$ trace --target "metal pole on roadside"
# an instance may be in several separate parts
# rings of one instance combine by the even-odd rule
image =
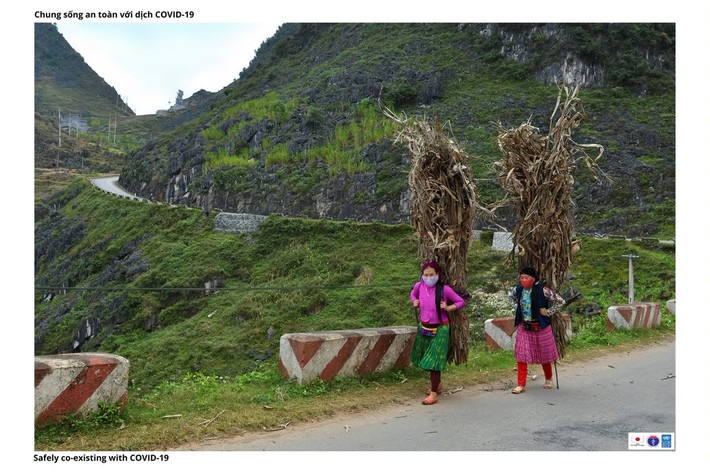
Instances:
[[[634,300],[634,285],[633,264],[633,260],[640,257],[637,255],[630,254],[621,256],[625,258],[628,258],[629,262],[629,295],[628,300],[629,304],[633,304]]]

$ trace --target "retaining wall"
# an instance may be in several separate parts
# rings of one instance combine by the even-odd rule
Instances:
[[[508,232],[503,232],[497,231],[493,233],[492,249],[498,251],[512,251],[514,246],[512,237],[512,233]]]
[[[410,363],[410,354],[417,328],[413,326],[394,326],[380,328],[283,334],[280,339],[280,353],[279,366],[285,379],[294,379],[301,383],[321,379],[327,381],[339,376],[362,376],[372,372],[406,368]]]
[[[118,404],[124,409],[127,397],[129,361],[124,358],[116,355],[101,353],[78,353],[35,357],[35,424],[40,425],[58,421],[63,417],[70,414],[86,415],[98,409],[100,403]]]
[[[499,349],[512,351],[515,345],[515,336],[517,332],[515,332],[515,317],[502,317],[500,318],[489,319],[484,322],[484,329],[486,344],[495,350]],[[567,336],[569,340],[572,336],[572,332],[571,319],[569,314],[561,314],[565,323]]]
[[[606,327],[608,331],[619,329],[650,328],[659,326],[661,321],[660,303],[648,303],[640,302],[638,303],[614,306],[608,308],[607,322]]]
[[[268,216],[263,215],[220,212],[216,217],[214,223],[214,230],[218,232],[229,233],[247,233],[256,232],[261,224]]]

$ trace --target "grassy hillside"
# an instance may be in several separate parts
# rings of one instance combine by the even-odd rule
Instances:
[[[674,26],[662,24],[492,24],[371,24],[288,24],[261,47],[252,66],[216,96],[208,112],[172,130],[148,146],[137,150],[121,173],[121,184],[142,196],[152,192],[160,199],[174,203],[237,211],[390,222],[406,222],[407,212],[399,208],[407,189],[407,156],[402,147],[393,143],[399,130],[380,113],[379,100],[400,114],[439,116],[450,134],[469,155],[483,205],[501,198],[492,164],[501,158],[496,141],[498,126],[515,127],[528,120],[545,133],[557,98],[555,79],[560,77],[567,59],[588,82],[579,93],[589,116],[572,138],[579,143],[604,145],[605,153],[598,165],[612,180],[594,180],[584,168],[577,170],[574,194],[580,227],[592,232],[671,238],[675,222],[667,217],[675,199]],[[497,222],[512,228],[510,217],[502,213]],[[332,203],[325,211],[319,199],[326,194]]]
[[[136,202],[107,195],[93,188],[84,178],[76,178],[61,192],[36,207],[36,354],[70,352],[79,321],[95,318],[101,326],[96,336],[82,342],[81,351],[101,351],[123,355],[130,361],[129,404],[125,413],[107,405],[88,419],[74,418],[35,430],[36,450],[135,450],[166,449],[196,439],[237,434],[321,418],[420,395],[426,383],[426,372],[414,368],[357,379],[344,379],[300,385],[283,380],[277,367],[279,338],[282,333],[414,324],[408,294],[418,275],[417,242],[411,226],[269,217],[258,233],[237,236],[212,231],[214,214],[206,216],[194,209]],[[582,360],[599,349],[627,348],[673,335],[676,320],[663,309],[663,324],[659,330],[606,332],[606,307],[627,301],[627,253],[639,254],[635,266],[636,300],[662,302],[675,296],[674,248],[655,241],[582,238],[582,249],[574,261],[571,279],[562,294],[581,293],[582,297],[569,306],[575,334],[564,361]],[[518,270],[506,261],[506,254],[491,250],[492,233],[486,232],[470,248],[468,266],[471,301],[466,310],[472,325],[469,362],[446,370],[447,387],[509,380],[514,361],[510,352],[488,350],[482,332],[486,318],[512,315],[505,296]],[[215,281],[218,291],[206,294],[204,282]]]
[[[89,319],[99,327],[98,334],[87,340],[79,340],[82,351],[106,351],[126,356],[131,362],[132,386],[147,389],[190,372],[232,376],[248,372],[264,364],[276,364],[279,335],[290,332],[412,324],[413,316],[407,296],[418,275],[417,241],[411,226],[269,217],[258,233],[242,235],[217,233],[212,230],[214,214],[205,217],[198,210],[128,201],[103,194],[83,179],[77,179],[62,193],[37,208],[36,225],[36,351],[39,355],[72,351],[79,321]],[[627,261],[620,256],[630,253],[640,254],[635,267],[637,300],[664,302],[675,295],[674,247],[662,247],[655,239],[638,242],[584,238],[566,292],[581,292],[584,296],[570,307],[577,324],[600,324],[608,306],[627,301]],[[517,269],[506,262],[506,254],[491,250],[491,233],[484,233],[481,240],[473,244],[469,254],[469,284],[473,344],[482,344],[482,323],[485,318],[510,315],[503,296],[514,280]],[[216,282],[217,291],[206,296],[204,289],[207,282]]]
[[[253,212],[367,221],[406,222],[407,211],[400,208],[406,192],[407,157],[402,147],[392,144],[398,131],[379,111],[377,99],[399,112],[440,116],[453,136],[470,157],[482,204],[490,204],[501,196],[491,164],[501,157],[496,143],[497,123],[510,128],[528,119],[545,131],[558,92],[553,84],[567,58],[583,71],[590,83],[579,93],[589,117],[573,138],[578,142],[602,144],[606,151],[598,165],[613,179],[596,181],[582,168],[576,174],[577,228],[585,232],[673,238],[675,231],[675,104],[674,100],[675,32],[674,24],[369,24],[286,24],[261,45],[250,65],[239,74],[239,78],[214,95],[203,91],[190,98],[188,110],[166,116],[134,116],[104,79],[97,76],[51,23],[35,25],[35,163],[38,168],[73,169],[82,172],[120,172],[123,185],[138,194],[189,206]],[[72,137],[67,123],[61,149],[56,136],[59,109],[65,120],[76,116],[86,127]],[[502,211],[496,222],[512,228],[511,214]]]

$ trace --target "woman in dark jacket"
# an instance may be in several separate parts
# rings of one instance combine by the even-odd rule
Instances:
[[[527,267],[522,269],[519,274],[519,283],[509,297],[515,303],[515,325],[516,329],[515,348],[515,357],[517,364],[517,385],[512,392],[518,394],[525,391],[528,368],[529,363],[541,364],[545,377],[544,387],[550,390],[552,386],[552,363],[559,358],[554,336],[550,322],[550,315],[556,312],[559,305],[566,302],[549,288],[542,285],[538,282],[538,275],[534,268]]]

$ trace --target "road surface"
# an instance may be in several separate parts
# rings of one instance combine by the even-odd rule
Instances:
[[[538,379],[529,382],[526,393],[515,395],[502,383],[495,388],[473,387],[441,396],[439,404],[424,407],[418,399],[412,399],[402,405],[301,426],[288,426],[282,431],[254,434],[187,445],[177,450],[224,451],[403,451],[431,450],[438,451],[629,451],[629,433],[675,433],[675,342],[668,341],[651,346],[613,354],[582,362],[558,364],[559,389],[544,390],[540,366],[531,365],[531,373],[538,373]]]
[[[124,197],[127,197],[139,200],[145,200],[142,198],[138,197],[134,194],[127,191],[118,185],[119,176],[111,176],[109,177],[92,179],[91,181],[93,185],[104,191]]]

